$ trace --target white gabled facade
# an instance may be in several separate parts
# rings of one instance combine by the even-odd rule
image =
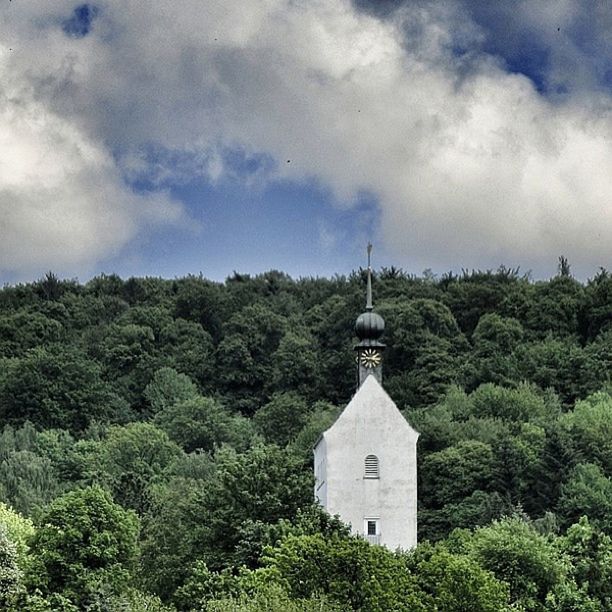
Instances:
[[[338,514],[342,520],[351,525],[353,533],[362,535],[372,542],[382,544],[392,550],[397,548],[410,549],[417,544],[417,458],[416,454],[418,434],[407,422],[375,376],[370,374],[365,379],[349,403],[333,425],[322,434],[314,449],[315,498],[332,515]]]

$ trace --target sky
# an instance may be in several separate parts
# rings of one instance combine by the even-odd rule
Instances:
[[[612,6],[603,0],[435,0],[96,0],[86,3],[63,0],[0,0],[0,284],[34,280],[49,272],[83,281],[99,273],[173,278],[196,273],[220,281],[235,272],[254,274],[276,268],[297,277],[343,274],[364,265],[367,241],[374,243],[373,266],[395,266],[413,274],[516,266],[538,279],[555,275],[559,255],[567,257],[577,278],[593,277],[600,267],[612,268]]]

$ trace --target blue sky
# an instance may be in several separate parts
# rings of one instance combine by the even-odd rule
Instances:
[[[191,228],[177,227],[161,228],[128,246],[119,256],[104,262],[104,269],[121,271],[123,275],[147,275],[169,277],[190,273],[201,273],[211,279],[222,280],[235,271],[254,274],[274,269],[288,271],[295,276],[331,276],[337,273],[346,273],[364,263],[365,243],[376,231],[378,223],[375,200],[364,195],[348,210],[334,206],[329,194],[318,185],[310,183],[279,182],[263,188],[246,188],[237,181],[228,181],[214,186],[202,181],[193,182],[172,188],[172,195],[187,206],[193,224]],[[392,265],[389,256],[381,250],[378,254],[378,265]]]
[[[532,2],[313,0],[221,1],[143,4],[135,1],[101,0],[94,3],[2,0],[0,26],[0,283],[34,280],[48,271],[85,280],[98,272],[173,277],[195,272],[220,281],[233,272],[256,273],[275,268],[297,276],[345,274],[363,264],[366,242],[375,243],[374,265],[399,266],[412,273],[512,266],[545,278],[555,273],[558,255],[566,255],[580,279],[612,265],[612,10],[606,3],[563,0]]]

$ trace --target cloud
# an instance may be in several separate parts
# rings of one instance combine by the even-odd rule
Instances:
[[[180,218],[181,209],[162,194],[136,196],[123,182],[112,159],[105,150],[82,134],[79,130],[38,103],[22,99],[12,99],[5,91],[0,107],[0,149],[3,153],[0,169],[0,266],[4,271],[37,272],[53,267],[69,270],[91,263],[116,252],[135,236],[140,225],[176,221]]]
[[[487,19],[463,12],[459,3],[408,3],[382,19],[358,9],[347,0],[261,1],[151,3],[144,12],[138,2],[107,0],[96,3],[95,18],[82,38],[67,37],[61,26],[75,7],[67,2],[50,3],[31,1],[0,26],[19,40],[19,51],[8,59],[3,72],[29,92],[32,112],[48,119],[14,139],[32,147],[46,135],[61,134],[57,167],[72,169],[69,177],[49,166],[64,205],[57,218],[71,218],[73,202],[85,201],[78,226],[89,243],[95,227],[124,228],[114,239],[124,244],[143,222],[135,211],[143,208],[120,177],[136,172],[154,175],[159,185],[183,179],[186,169],[215,181],[232,168],[226,151],[238,151],[241,159],[275,160],[256,169],[266,180],[315,180],[332,190],[340,204],[349,205],[364,190],[379,200],[382,239],[403,267],[496,266],[501,263],[548,271],[562,252],[570,258],[574,270],[592,272],[597,265],[609,265],[612,250],[606,237],[612,234],[612,173],[612,117],[609,91],[588,85],[558,99],[544,96],[527,76],[511,72],[502,56],[487,49]],[[570,29],[580,19],[579,3],[565,1],[565,12],[553,15]],[[37,194],[22,188],[23,208],[36,211]],[[161,195],[151,208],[172,211],[171,203]],[[170,153],[153,158],[145,152],[152,146]],[[118,247],[100,245],[89,257]],[[85,256],[85,247],[74,247],[74,258]],[[26,230],[14,220],[15,236]],[[106,221],[95,221],[103,208]],[[85,185],[96,184],[95,196]],[[38,177],[32,185],[46,184]],[[30,230],[32,243],[38,231]],[[519,10],[529,13],[526,2]]]

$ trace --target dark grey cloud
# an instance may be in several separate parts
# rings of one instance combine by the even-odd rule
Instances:
[[[116,251],[153,220],[174,221],[180,214],[162,187],[198,174],[212,181],[230,172],[239,181],[313,181],[329,190],[343,206],[351,206],[364,191],[378,200],[382,238],[401,265],[491,267],[503,262],[541,271],[564,252],[579,272],[610,264],[612,224],[609,195],[612,191],[612,104],[597,67],[572,75],[562,67],[602,48],[606,20],[594,27],[591,47],[568,26],[580,29],[577,2],[516,3],[516,30],[528,23],[548,50],[545,87],[512,65],[511,54],[520,48],[520,37],[508,34],[503,53],[491,44],[496,16],[460,2],[412,2],[372,12],[343,0],[272,0],[154,2],[143,12],[141,1],[99,0],[96,17],[83,37],[68,36],[60,24],[74,13],[73,2],[32,0],[0,23],[1,39],[19,41],[19,54],[2,49],[0,72],[7,107],[0,133],[10,134],[11,172],[0,177],[0,187],[22,204],[14,210],[10,228],[13,244],[10,264],[14,269],[63,257],[76,263]],[[28,229],[45,201],[53,201],[56,223]],[[126,181],[136,178],[150,180],[151,191],[135,197]],[[71,233],[79,248],[62,249],[71,219],[81,219]],[[41,142],[53,143],[54,156],[36,157]],[[552,96],[550,83],[567,83],[569,94]],[[548,33],[549,23],[562,24]],[[566,36],[563,45],[553,37]]]
[[[479,0],[352,0],[356,9],[386,20],[394,19],[398,13],[415,14],[422,12],[444,14],[454,22],[450,43],[455,53],[466,58],[487,54],[498,58],[507,71],[528,75],[540,92],[551,97],[565,97],[587,90],[612,90],[612,11],[608,3],[597,0],[515,0],[508,2],[494,2]],[[405,43],[410,47],[419,36],[407,28]]]

